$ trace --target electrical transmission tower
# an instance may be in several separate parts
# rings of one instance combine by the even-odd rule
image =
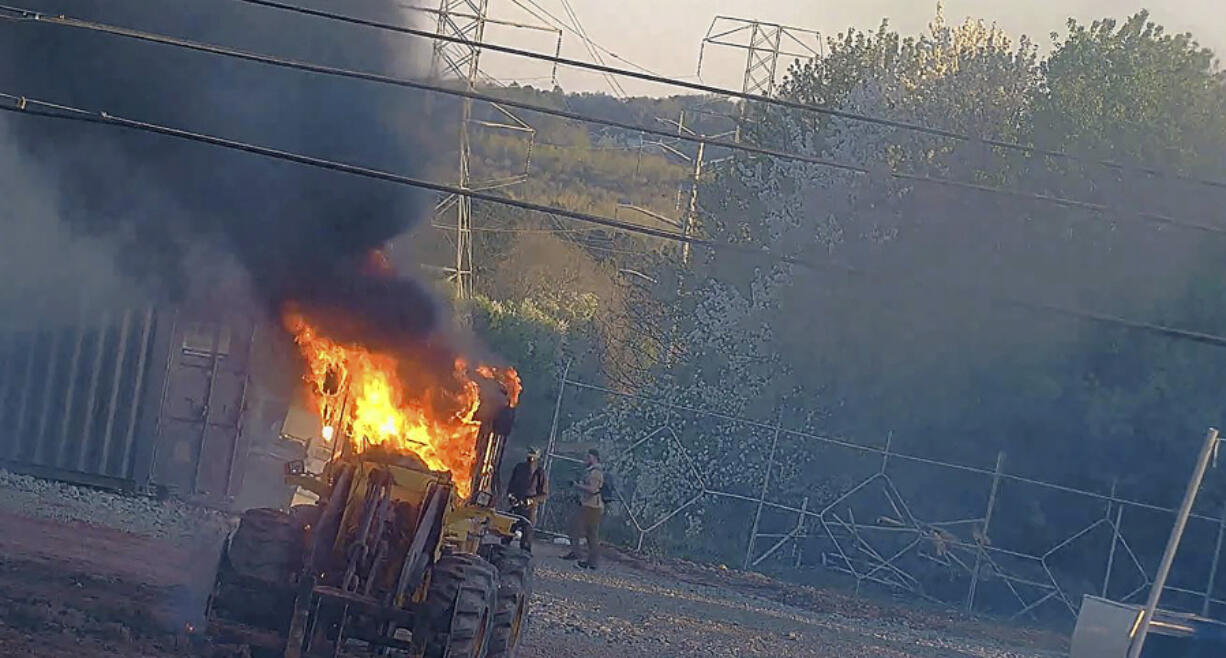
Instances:
[[[725,161],[727,157],[711,161],[706,160],[705,142],[700,141],[694,154],[687,153],[666,142],[654,141],[650,144],[670,154],[691,165],[691,175],[688,184],[683,183],[678,186],[675,210],[683,219],[671,219],[645,209],[625,204],[618,204],[618,208],[625,207],[653,217],[662,222],[680,229],[683,235],[689,237],[697,235],[699,224],[699,212],[698,199],[699,185],[704,174],[704,168]],[[722,139],[732,135],[734,130],[714,135],[701,135],[686,124],[687,114],[712,114],[723,118],[722,114],[706,112],[699,107],[681,111],[678,120],[656,118],[661,122],[677,128],[677,134],[712,139]],[[688,265],[690,257],[690,246],[688,242],[682,244],[682,265]]]
[[[705,142],[699,142],[696,153],[691,157],[675,149],[670,149],[674,154],[690,163],[692,168],[688,189],[687,200],[683,208],[681,202],[683,187],[678,188],[677,210],[683,213],[682,233],[689,238],[697,233],[699,222],[699,210],[698,203],[699,187],[704,171],[704,165],[716,164],[705,162]],[[686,134],[714,139],[726,138],[732,132],[715,135],[700,135],[686,125],[686,110],[682,110],[677,121],[662,120],[677,127],[679,135]],[[690,243],[682,244],[682,264],[688,266],[690,258]],[[698,108],[692,113],[703,113]]]
[[[742,92],[764,96],[772,96],[776,89],[780,57],[792,60],[811,60],[820,56],[822,49],[821,35],[818,31],[755,20],[715,16],[700,47],[697,74],[701,75],[706,45],[718,45],[747,51],[742,86]],[[742,101],[740,111],[742,119],[747,105]]]
[[[440,0],[437,34],[462,39],[468,43],[436,40],[433,49],[432,71],[437,75],[453,75],[464,81],[466,90],[473,91],[478,81],[480,52],[479,44],[483,39],[489,0]],[[445,201],[442,205],[455,205],[455,257],[453,267],[450,271],[457,299],[466,300],[472,297],[472,230],[471,201],[468,196],[461,195]],[[471,154],[469,128],[472,112],[472,99],[463,97],[461,104],[459,131],[459,177],[457,185],[464,190],[471,189]]]
[[[498,116],[495,120],[474,120],[472,99],[465,97],[460,102],[457,187],[463,190],[488,190],[520,183],[527,180],[536,131],[503,105],[490,103]],[[481,46],[487,25],[498,25],[557,33],[560,53],[561,33],[560,29],[488,18],[489,0],[440,0],[439,8],[405,7],[437,15],[437,34],[462,40],[456,41],[435,40],[433,48],[432,71],[435,76],[455,78],[463,82],[465,90],[474,91],[479,83],[501,84],[484,76],[480,67]],[[523,133],[528,136],[527,156],[521,173],[493,180],[474,182],[472,165],[471,130],[474,125]],[[454,208],[455,216],[454,226],[455,250],[453,266],[444,269],[454,285],[455,296],[459,301],[472,298],[474,268],[473,255],[471,199],[467,195],[455,194],[443,198],[435,207],[435,217],[446,215]],[[554,64],[553,77],[556,84],[557,63]]]

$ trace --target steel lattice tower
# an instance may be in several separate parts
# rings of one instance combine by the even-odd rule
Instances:
[[[460,105],[458,162],[459,176],[457,187],[466,190],[490,190],[522,183],[528,178],[535,139],[535,130],[508,108],[498,103],[489,103],[493,117],[474,118],[472,98],[463,98]],[[460,80],[468,91],[475,91],[478,83],[505,86],[484,74],[480,66],[481,47],[487,26],[491,25],[545,32],[556,34],[555,56],[560,54],[562,30],[557,28],[516,21],[490,18],[488,14],[490,0],[441,0],[438,10],[421,7],[406,7],[413,10],[437,15],[437,34],[461,40],[461,42],[436,40],[433,46],[432,75]],[[527,146],[523,169],[518,173],[481,181],[474,180],[471,157],[472,131],[474,125],[489,129],[509,130],[526,136]],[[454,210],[455,255],[453,266],[442,268],[454,285],[455,295],[458,300],[470,299],[474,293],[473,220],[471,199],[466,194],[452,194],[441,199],[434,209],[437,220]],[[556,86],[557,66],[555,61],[551,80]],[[444,222],[435,222],[441,228]]]
[[[764,96],[771,96],[775,93],[780,57],[795,60],[809,60],[819,57],[822,49],[820,32],[813,30],[748,19],[715,16],[701,44],[697,71],[700,76],[706,45],[720,45],[747,51],[742,86],[742,92]],[[743,118],[748,103],[741,102],[740,113]]]
[[[780,46],[784,30],[783,26],[753,21],[749,26],[749,40],[747,46],[747,57],[742,90],[747,93],[769,96],[773,93],[777,77],[777,67],[780,54]]]
[[[475,89],[479,74],[480,48],[477,44],[483,40],[489,0],[440,0],[437,34],[463,39],[469,43],[461,43],[436,40],[433,49],[433,70],[436,75],[452,75],[462,79],[468,92]],[[472,211],[470,198],[464,194],[439,205],[443,211],[453,204],[455,208],[455,255],[454,264],[450,271],[457,299],[464,300],[471,298],[473,290],[472,281],[473,266],[472,251]],[[472,115],[472,99],[462,98],[459,127],[458,186],[465,191],[471,188],[471,154],[469,128]]]

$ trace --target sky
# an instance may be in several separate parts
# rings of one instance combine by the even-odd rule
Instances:
[[[936,0],[855,0],[851,2],[818,0],[569,0],[568,6],[591,41],[608,50],[602,54],[607,64],[623,68],[637,66],[668,77],[696,80],[700,45],[716,16],[767,21],[833,35],[851,28],[875,29],[884,17],[902,34],[918,34],[935,15]],[[1147,7],[1154,20],[1172,32],[1192,32],[1200,43],[1220,53],[1226,52],[1226,0],[944,0],[946,22],[959,23],[968,16],[995,23],[1015,38],[1026,33],[1044,50],[1051,43],[1050,32],[1063,29],[1069,16],[1086,23],[1101,17],[1123,18]],[[566,0],[490,0],[490,18],[542,25],[527,9],[551,24],[555,18],[572,26],[563,35],[562,56],[593,61],[582,39],[576,34]],[[508,55],[487,52],[482,55],[482,68],[491,78],[549,87],[553,65],[541,62],[525,62]],[[743,77],[745,50],[707,45],[701,73],[702,81],[716,86],[740,89]],[[540,51],[554,51],[557,34],[490,24],[485,39]],[[560,70],[558,79],[565,90],[613,92],[614,87],[606,77],[592,72]],[[652,83],[623,79],[620,87],[629,95],[663,96],[682,92]],[[418,0],[413,4],[435,5],[427,0]]]

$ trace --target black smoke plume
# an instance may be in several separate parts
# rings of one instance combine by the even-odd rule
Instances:
[[[426,290],[411,280],[374,274],[364,266],[368,253],[407,229],[422,212],[422,196],[411,189],[213,147],[112,127],[6,114],[1,118],[12,141],[0,155],[33,169],[58,200],[60,221],[83,234],[120,240],[120,266],[127,275],[152,284],[169,300],[184,299],[199,282],[192,258],[202,251],[223,254],[242,268],[256,297],[274,314],[288,300],[362,322],[336,330],[362,332],[374,326],[398,336],[427,334],[436,324],[436,311]],[[424,166],[422,98],[405,90],[271,67],[80,30],[39,24],[0,22],[0,90],[302,153],[411,174]],[[336,66],[400,75],[419,74],[425,48],[402,37],[224,0],[152,1],[16,0],[29,8]],[[315,6],[402,22],[387,3],[317,1]]]

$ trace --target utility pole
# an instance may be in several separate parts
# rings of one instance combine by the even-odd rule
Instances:
[[[742,92],[764,96],[771,96],[775,93],[780,57],[789,58],[793,60],[811,60],[820,56],[822,49],[821,36],[818,31],[749,19],[715,16],[700,47],[697,74],[701,74],[706,45],[719,45],[747,51],[742,86]],[[743,100],[740,104],[740,120],[735,139],[740,140],[740,130],[748,104]]]
[[[705,147],[705,142],[699,142],[693,162],[693,168],[689,201],[687,208],[683,232],[684,236],[691,237],[697,228],[697,204],[700,179],[702,175]],[[682,262],[683,266],[688,266],[690,259],[690,243],[686,241],[683,245]],[[684,114],[683,110],[678,125],[683,128]]]
[[[705,155],[705,142],[699,142],[695,155],[691,156],[667,144],[655,143],[662,149],[692,164],[689,192],[683,221],[679,222],[683,235],[690,237],[696,234],[698,226],[698,203],[699,185],[704,171]],[[686,110],[682,110],[677,121],[662,119],[657,120],[676,126],[678,130],[678,135],[688,134],[694,136],[700,136],[695,131],[685,125]],[[682,246],[682,265],[688,265],[690,258],[690,244],[686,241]],[[709,137],[713,139],[725,138],[734,132],[730,131]],[[682,188],[678,188],[677,211],[681,211],[681,192]]]

